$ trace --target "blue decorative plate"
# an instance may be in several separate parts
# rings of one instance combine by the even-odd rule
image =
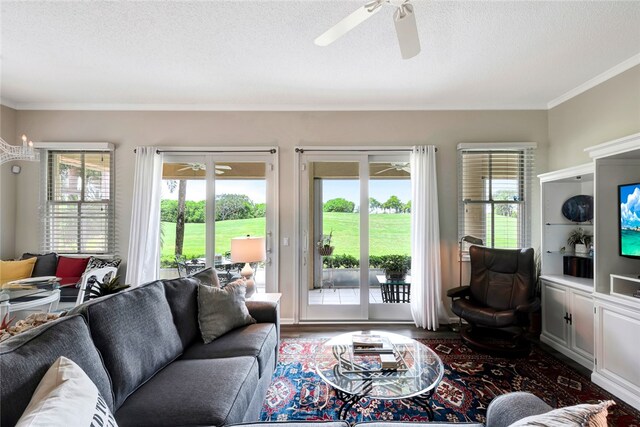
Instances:
[[[562,208],[562,213],[564,217],[573,222],[582,222],[591,221],[593,218],[593,197],[588,195],[578,195],[570,198],[563,203]]]

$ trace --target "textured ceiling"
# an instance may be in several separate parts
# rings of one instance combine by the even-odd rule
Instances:
[[[392,19],[393,9],[390,5],[328,48],[313,45],[313,39],[365,2],[361,1],[314,0],[268,1],[30,2],[1,0],[1,96],[3,103],[20,108],[112,108],[261,110],[374,109],[462,109],[546,108],[549,102],[615,66],[640,54],[640,1],[616,2],[536,2],[434,1],[414,0],[422,49],[419,56],[407,61],[401,59]]]

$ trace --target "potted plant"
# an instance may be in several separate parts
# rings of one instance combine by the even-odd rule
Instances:
[[[404,281],[407,273],[409,269],[409,257],[402,255],[388,255],[381,260],[380,267],[385,270],[385,276],[388,281]]]
[[[119,276],[116,276],[110,279],[100,282],[97,281],[91,288],[89,294],[89,299],[97,298],[108,295],[117,293],[131,286],[127,285],[121,285],[119,282]]]
[[[334,250],[334,246],[331,245],[332,239],[332,229],[329,235],[325,235],[323,234],[319,241],[316,244],[318,251],[321,256],[331,256]]]
[[[588,248],[592,240],[592,236],[587,234],[584,229],[580,227],[571,231],[568,236],[567,243],[572,246],[574,246],[574,250],[575,254],[579,254],[583,255],[588,253],[589,248]]]

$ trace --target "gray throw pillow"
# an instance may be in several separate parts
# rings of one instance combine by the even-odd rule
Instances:
[[[509,427],[607,427],[607,423],[608,407],[616,403],[611,400],[607,401],[602,401],[597,404],[581,404],[569,407],[565,407],[553,410],[545,413],[524,418],[510,425]]]
[[[210,267],[203,270],[201,270],[189,276],[198,280],[201,284],[216,287],[220,287],[220,283],[218,278],[217,273],[213,268]]]
[[[32,272],[32,277],[55,276],[57,267],[58,258],[56,253],[39,254],[31,253],[24,253],[21,258],[23,260],[31,258],[36,257],[37,259]]]
[[[228,332],[236,328],[257,322],[250,315],[245,303],[246,287],[244,283],[233,283],[223,288],[201,285],[198,286],[198,319],[202,337],[205,344],[209,343]]]

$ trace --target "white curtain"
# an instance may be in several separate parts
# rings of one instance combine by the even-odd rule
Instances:
[[[160,206],[162,175],[162,155],[158,153],[156,147],[136,147],[131,217],[130,236],[127,261],[126,283],[132,286],[138,286],[158,278],[160,262]]]
[[[411,311],[416,326],[426,329],[436,330],[439,325],[439,318],[445,312],[441,299],[440,233],[439,226],[437,183],[436,170],[436,146],[415,146],[412,151],[410,159],[411,165],[412,202],[411,217],[411,252],[412,256],[411,269]]]

